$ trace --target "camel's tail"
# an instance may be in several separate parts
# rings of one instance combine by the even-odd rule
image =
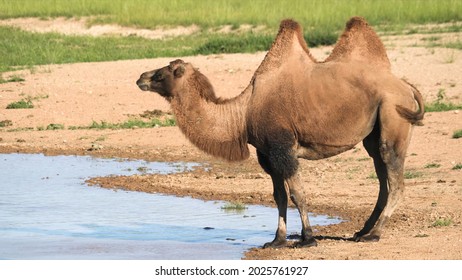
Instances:
[[[411,87],[414,94],[414,97],[417,102],[419,108],[417,111],[413,111],[400,105],[396,105],[396,109],[399,114],[413,125],[417,125],[421,126],[424,124],[420,121],[422,121],[425,113],[425,110],[423,98],[421,94],[417,88],[413,85],[407,81],[403,80],[405,82]]]

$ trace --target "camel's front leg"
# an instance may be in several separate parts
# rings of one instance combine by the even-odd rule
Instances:
[[[287,228],[286,230],[287,216],[288,196],[283,177],[280,173],[276,172],[272,166],[269,158],[264,154],[261,151],[257,150],[258,161],[261,166],[264,170],[267,173],[271,176],[273,184],[273,193],[274,199],[277,205],[278,211],[278,227],[273,241],[268,243],[264,244],[263,248],[273,248],[284,247],[287,243],[286,236]]]
[[[286,237],[287,228],[286,230],[287,218],[287,214],[288,198],[287,191],[284,184],[284,181],[281,176],[278,176],[271,173],[271,177],[273,182],[273,195],[277,205],[278,211],[278,227],[273,241],[268,243],[264,244],[263,248],[277,248],[286,246],[287,242]]]

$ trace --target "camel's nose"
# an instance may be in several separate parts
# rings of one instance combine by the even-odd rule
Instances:
[[[148,91],[149,89],[149,81],[151,80],[143,78],[143,74],[140,78],[141,79],[138,79],[136,83],[139,88],[144,91]]]

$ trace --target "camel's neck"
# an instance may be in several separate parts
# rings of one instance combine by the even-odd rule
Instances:
[[[202,150],[212,155],[233,161],[242,160],[248,158],[249,152],[247,144],[246,115],[247,107],[251,92],[250,86],[240,95],[232,99],[223,101],[216,103],[205,100],[199,92],[190,92],[197,89],[189,87],[189,92],[182,94],[178,94],[171,102],[172,108],[176,117],[177,123],[181,130],[192,143]]]

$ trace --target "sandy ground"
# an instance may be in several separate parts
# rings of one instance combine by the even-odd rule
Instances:
[[[166,65],[172,58],[63,65],[51,65],[3,74],[4,79],[14,75],[22,76],[26,81],[0,84],[0,121],[6,121],[9,126],[0,128],[0,153],[86,154],[101,157],[119,157],[163,161],[201,161],[208,169],[200,168],[193,172],[170,175],[149,174],[127,177],[92,178],[89,183],[109,188],[122,188],[141,191],[166,193],[208,199],[222,199],[253,204],[273,205],[271,179],[258,167],[254,149],[249,159],[241,163],[229,163],[206,156],[190,144],[176,127],[115,130],[69,130],[69,126],[87,126],[93,121],[115,123],[139,116],[146,111],[159,110],[166,112],[170,110],[167,102],[155,94],[140,91],[134,83],[142,72]],[[301,161],[302,174],[311,212],[339,216],[346,220],[339,225],[315,228],[319,244],[316,248],[252,249],[244,255],[248,259],[462,259],[462,171],[452,169],[457,164],[462,163],[462,139],[452,139],[454,130],[462,129],[462,112],[452,111],[440,113],[427,113],[424,126],[415,128],[406,163],[406,171],[414,177],[406,180],[405,199],[395,212],[380,241],[376,243],[358,243],[349,241],[355,231],[359,230],[374,206],[378,190],[378,183],[373,174],[372,162],[361,145],[338,156],[318,161]],[[422,36],[384,37],[394,74],[409,80],[419,88],[427,101],[433,101],[442,90],[449,100],[456,103],[462,102],[462,54],[460,50],[418,47],[422,42]],[[182,57],[193,64],[210,79],[219,97],[231,97],[240,93],[263,58],[265,53]],[[7,104],[30,97],[35,107],[31,109],[5,109]],[[320,60],[329,53],[332,47],[312,48],[313,55]],[[50,124],[64,124],[65,130],[38,130]],[[437,220],[449,221],[447,225],[435,226]],[[460,34],[447,34],[442,36],[460,36]]]

